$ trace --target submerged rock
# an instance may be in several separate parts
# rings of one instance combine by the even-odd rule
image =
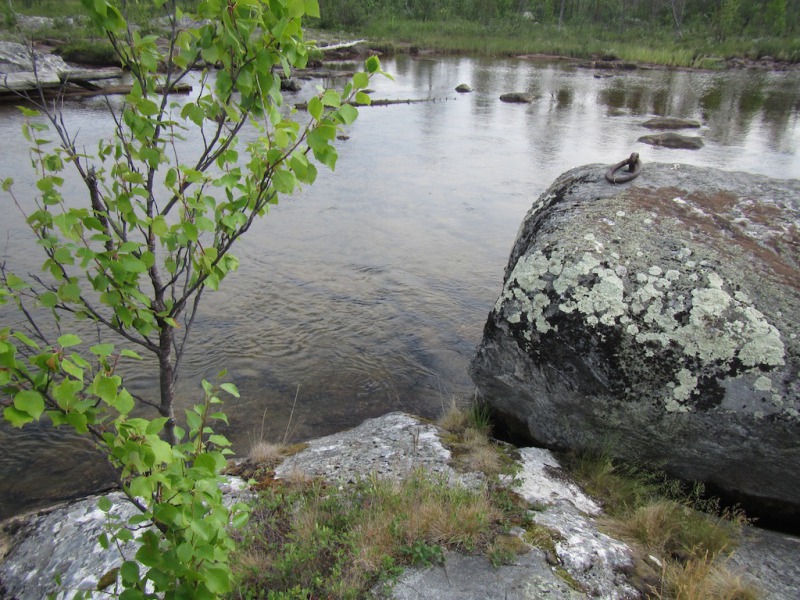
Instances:
[[[647,164],[642,175],[630,184],[611,186],[602,178],[606,165],[590,165],[564,173],[528,212],[510,257],[502,293],[490,315],[470,369],[473,380],[509,430],[547,447],[608,450],[622,459],[649,462],[683,478],[711,482],[724,490],[795,513],[800,507],[800,390],[799,287],[800,245],[800,181],[779,181],[760,176],[679,165]]]
[[[642,126],[651,129],[673,129],[696,128],[700,128],[701,124],[699,121],[674,117],[656,117],[642,123]]]
[[[663,133],[653,134],[640,137],[637,141],[651,145],[657,146],[661,146],[674,149],[698,149],[703,148],[704,144],[701,138],[696,136],[687,136],[671,132],[665,132]]]
[[[515,92],[511,93],[507,93],[500,96],[500,100],[507,103],[532,103],[535,99],[533,95],[528,93],[520,92]]]

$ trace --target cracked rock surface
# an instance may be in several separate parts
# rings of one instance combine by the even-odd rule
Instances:
[[[614,186],[604,180],[605,165],[586,165],[563,174],[528,212],[511,254],[501,295],[490,315],[470,372],[483,397],[499,412],[509,429],[547,447],[610,449],[617,457],[655,464],[682,478],[710,482],[724,490],[794,515],[800,508],[800,445],[800,321],[800,182],[682,165],[646,164],[642,175],[630,183]]]
[[[585,600],[592,598],[627,600],[641,597],[639,591],[632,586],[633,552],[626,544],[598,530],[597,518],[603,516],[599,505],[568,478],[551,452],[537,448],[519,448],[519,486],[514,488],[530,504],[535,523],[554,531],[554,548],[545,550],[525,544],[525,531],[517,527],[504,534],[520,536],[522,551],[502,565],[493,566],[486,556],[446,552],[443,565],[405,570],[390,586],[373,590],[372,596],[384,600]],[[117,551],[102,551],[96,540],[106,518],[98,508],[96,496],[2,523],[0,527],[0,551],[4,554],[0,570],[0,597],[10,600],[39,600],[54,592],[58,600],[71,597],[78,590],[93,591],[100,577],[122,561]],[[482,485],[481,476],[455,472],[449,464],[450,453],[441,443],[439,427],[406,414],[391,413],[344,432],[313,441],[277,470],[285,475],[295,470],[345,485],[350,481],[375,474],[380,477],[401,478],[417,467],[446,478],[451,484]],[[798,538],[748,528],[739,549],[729,562],[764,590],[764,600],[786,600],[800,585],[796,561]],[[225,497],[231,502],[247,499],[241,480],[232,479]],[[115,494],[111,494],[114,512],[133,510]],[[53,579],[58,572],[64,576],[64,586],[59,588]],[[134,548],[123,549],[131,558]],[[95,591],[94,598],[108,597]]]

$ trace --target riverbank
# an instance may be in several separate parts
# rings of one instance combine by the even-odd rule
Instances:
[[[454,19],[423,21],[398,18],[375,18],[360,25],[346,29],[314,28],[321,23],[311,20],[305,34],[307,40],[317,40],[322,44],[363,38],[367,41],[363,47],[383,55],[408,54],[455,54],[479,57],[541,56],[582,61],[614,61],[654,66],[720,70],[728,68],[754,68],[779,71],[800,69],[800,38],[789,36],[731,36],[721,41],[705,29],[686,30],[680,37],[669,28],[644,25],[614,28],[583,23],[560,26],[522,19],[491,21],[487,23]],[[0,39],[17,41],[21,33],[37,45],[50,49],[69,61],[82,64],[107,65],[112,62],[113,53],[107,41],[96,36],[87,21],[74,13],[61,13],[65,7],[42,4],[29,7],[13,16],[7,11],[0,25]],[[158,33],[159,20],[142,20],[141,29],[149,33]],[[349,55],[355,55],[358,49],[352,49]]]
[[[768,38],[749,39],[744,37],[720,42],[702,32],[688,33],[681,37],[668,30],[636,27],[618,30],[586,25],[561,27],[530,22],[498,22],[487,25],[465,21],[430,22],[399,20],[376,20],[350,32],[354,38],[367,37],[372,47],[386,53],[428,51],[476,56],[501,57],[537,54],[583,60],[612,60],[660,66],[711,69],[748,66],[777,70],[796,69],[800,61],[800,39]]]
[[[273,597],[483,599],[503,591],[506,598],[549,597],[567,600],[605,598],[780,599],[797,586],[793,538],[757,530],[738,519],[722,518],[710,504],[677,492],[679,488],[602,458],[580,457],[565,471],[551,452],[535,448],[517,448],[489,438],[487,414],[475,406],[465,411],[451,406],[436,424],[404,414],[390,413],[343,432],[295,446],[257,447],[233,472],[251,480],[251,490],[243,490],[242,479],[232,479],[223,489],[230,500],[253,502],[249,528],[237,535],[237,550],[231,560],[236,577],[230,599],[259,597],[268,589]],[[96,497],[2,524],[0,538],[7,536],[7,553],[0,567],[0,592],[22,600],[35,600],[51,593],[62,599],[77,591],[111,590],[121,559],[116,550],[103,551],[94,540],[103,529],[104,514],[96,509]],[[112,493],[112,512],[134,513],[129,505]],[[136,547],[132,544],[118,549],[130,559]],[[61,589],[53,582],[56,572],[62,571]]]

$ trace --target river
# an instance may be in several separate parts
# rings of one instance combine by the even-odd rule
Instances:
[[[401,56],[383,63],[394,78],[373,80],[374,98],[432,98],[432,102],[365,108],[340,145],[336,173],[322,171],[315,185],[280,201],[234,250],[242,265],[219,292],[206,295],[177,389],[182,406],[199,398],[199,380],[213,377],[224,366],[242,396],[225,404],[231,423],[225,431],[240,454],[256,439],[295,441],[330,433],[395,409],[433,417],[453,398],[468,399],[474,390],[465,370],[502,283],[503,271],[519,225],[534,200],[563,171],[585,163],[615,163],[636,150],[645,162],[683,163],[759,173],[780,178],[800,178],[800,73],[751,71],[701,72],[641,69],[620,74],[581,68],[566,62]],[[39,426],[16,432],[0,425],[0,517],[101,487],[108,476],[86,442]],[[15,177],[19,198],[33,192],[34,181],[20,131],[21,118],[11,106],[0,106],[0,178]],[[655,148],[636,141],[648,132],[640,124],[655,114],[699,119],[705,147],[698,151]],[[23,224],[8,196],[0,198],[0,236],[3,258],[19,270],[37,270]],[[101,100],[70,101],[64,108],[66,122],[86,140],[103,133],[111,126]],[[532,92],[539,98],[529,106],[500,103],[499,94],[514,91]],[[143,370],[128,377],[128,385],[145,393],[154,388],[153,374]],[[289,102],[306,99],[320,81],[310,81]],[[458,95],[453,89],[464,82],[475,92]],[[6,309],[0,315],[4,322],[16,318]]]

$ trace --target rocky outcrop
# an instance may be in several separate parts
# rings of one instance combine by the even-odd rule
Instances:
[[[500,536],[516,538],[514,559],[494,567],[486,556],[446,552],[444,564],[407,570],[390,584],[373,589],[373,597],[394,600],[465,600],[551,598],[555,600],[586,600],[590,598],[624,600],[642,597],[630,582],[635,570],[635,555],[627,545],[601,532],[596,524],[603,516],[599,505],[569,480],[550,451],[537,448],[519,448],[519,468],[513,489],[530,504],[532,520],[552,533],[552,548],[531,547],[525,540],[525,530],[517,526]],[[52,593],[59,599],[72,597],[76,591],[93,592],[100,577],[121,563],[119,551],[103,551],[96,542],[105,518],[93,497],[7,522],[0,529],[8,544],[0,546],[5,561],[0,566],[0,596],[13,600],[38,600]],[[309,442],[306,447],[276,468],[276,477],[314,476],[340,486],[366,476],[400,479],[419,467],[456,485],[485,486],[482,474],[457,472],[450,464],[451,454],[439,438],[444,432],[434,425],[403,413],[391,413],[351,430]],[[790,596],[779,595],[799,584],[792,538],[785,535],[780,550],[775,553],[767,543],[749,547],[750,539],[760,540],[759,533],[749,530],[742,549],[741,565],[760,563],[753,578],[760,586],[761,578],[778,579],[778,583],[771,582],[764,600],[779,600]],[[225,496],[232,503],[248,498],[241,481],[233,478]],[[116,494],[111,494],[114,513],[134,510]],[[56,586],[54,575],[61,573],[64,587]],[[99,599],[108,595],[94,591],[92,596]],[[122,548],[130,559],[133,548]]]
[[[374,590],[376,597],[398,599],[406,598],[467,599],[544,597],[575,600],[598,596],[611,599],[639,598],[639,594],[625,581],[631,565],[631,553],[625,545],[600,533],[594,523],[600,507],[564,477],[556,460],[547,450],[522,449],[519,493],[537,508],[535,519],[555,531],[559,540],[552,556],[519,540],[526,549],[512,563],[494,567],[486,556],[466,556],[448,552],[444,565],[406,571],[393,586]],[[99,578],[122,562],[119,551],[103,551],[95,540],[103,528],[104,515],[97,507],[97,498],[90,498],[4,524],[3,531],[10,543],[4,563],[0,565],[0,596],[18,600],[38,600],[56,592],[59,598],[71,597],[77,590],[94,591]],[[449,465],[451,454],[439,438],[443,432],[435,425],[401,413],[392,413],[345,432],[310,441],[305,448],[279,465],[274,473],[278,478],[295,476],[299,473],[343,485],[369,475],[397,480],[420,468],[435,476],[445,478],[455,485],[484,486],[483,474],[458,472]],[[114,512],[134,510],[117,494],[113,494]],[[64,582],[60,592],[53,579],[60,572]],[[129,559],[134,548],[122,549]],[[571,573],[566,580],[557,569]],[[238,485],[234,487],[234,497],[240,494]],[[522,529],[508,534],[522,536]]]
[[[671,132],[661,133],[641,136],[637,141],[651,145],[664,147],[674,149],[698,149],[703,148],[704,144],[701,138],[696,136],[687,136]]]
[[[800,182],[679,165],[648,164],[638,180],[613,187],[602,178],[606,165],[591,165],[566,172],[532,206],[521,229],[507,266],[503,290],[491,313],[471,369],[473,381],[510,430],[548,447],[604,449],[619,457],[656,464],[683,478],[711,482],[725,490],[796,512],[800,505],[800,377],[800,352],[798,267],[800,263]]]
[[[120,68],[97,69],[93,70],[75,68],[68,65],[62,58],[57,55],[39,52],[19,43],[0,41],[0,94],[22,92],[38,88],[54,88],[70,83],[85,87],[97,87],[94,82],[111,79],[117,79],[123,75]]]
[[[77,501],[64,504],[29,515],[17,517],[3,522],[0,533],[0,597],[9,600],[40,600],[52,596],[57,600],[71,598],[77,593],[95,592],[92,598],[107,598],[116,579],[114,570],[125,560],[132,560],[138,546],[131,541],[116,548],[102,549],[97,537],[106,530],[107,515],[97,507],[100,496],[92,496]],[[107,495],[111,503],[110,516],[124,520],[134,515],[137,509],[119,491]],[[243,480],[232,477],[223,490],[228,505],[245,500],[249,495]],[[104,592],[96,591],[102,580],[110,587]],[[57,575],[61,581],[60,585],[56,580]]]

